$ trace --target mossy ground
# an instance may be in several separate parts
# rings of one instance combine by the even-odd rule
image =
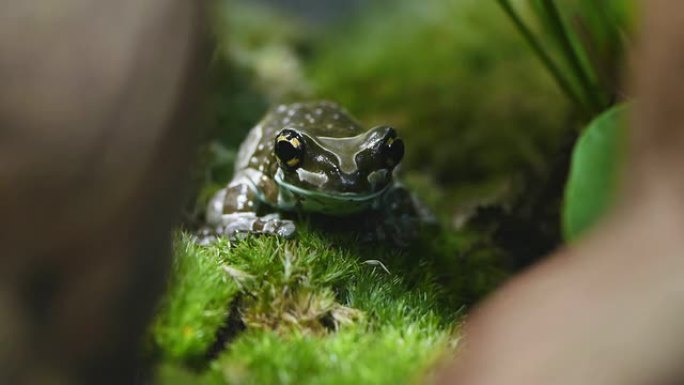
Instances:
[[[479,205],[500,199],[513,177],[522,170],[545,176],[561,136],[574,122],[560,93],[494,3],[473,0],[385,1],[331,30],[311,32],[273,15],[273,9],[252,9],[252,2],[226,1],[231,6],[215,10],[215,31],[218,44],[213,63],[210,126],[216,141],[206,147],[196,177],[199,191],[190,216],[197,220],[210,195],[228,181],[239,141],[270,104],[297,99],[336,99],[365,124],[391,124],[396,126],[407,144],[403,181],[441,217],[442,229],[428,232],[406,249],[362,242],[355,232],[329,232],[305,219],[298,222],[297,238],[287,241],[271,237],[254,237],[232,244],[226,241],[209,246],[194,245],[186,233],[176,234],[174,263],[168,289],[149,332],[147,351],[155,365],[155,378],[158,384],[405,384],[422,380],[436,361],[457,345],[460,324],[467,308],[502,282],[509,272],[508,252],[493,246],[486,229],[453,229]]]
[[[149,350],[160,362],[156,375],[159,384],[191,383],[232,384],[386,384],[409,383],[422,378],[434,363],[456,343],[463,306],[490,290],[505,277],[500,253],[479,250],[470,234],[427,234],[407,249],[362,242],[353,234],[330,233],[319,230],[304,222],[296,239],[287,241],[273,237],[254,237],[233,243],[224,240],[208,247],[194,244],[186,234],[179,232],[175,241],[176,252],[169,287],[151,331]]]

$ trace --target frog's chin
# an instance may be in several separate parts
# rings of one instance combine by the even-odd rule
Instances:
[[[388,184],[378,191],[366,194],[352,193],[330,193],[306,189],[289,183],[284,181],[280,173],[276,173],[275,180],[279,187],[278,206],[283,209],[290,210],[296,210],[301,209],[305,211],[321,213],[331,215],[347,215],[357,213],[372,208],[377,202],[379,197],[386,192],[390,185]]]

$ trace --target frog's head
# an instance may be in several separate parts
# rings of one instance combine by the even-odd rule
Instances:
[[[404,154],[404,144],[392,127],[380,126],[355,136],[341,137],[329,137],[317,135],[309,129],[298,127],[286,127],[276,134],[274,150],[279,166],[275,179],[281,188],[281,199],[285,199],[284,205],[299,205],[309,211],[331,214],[349,214],[368,208],[390,185],[394,168],[398,165]]]

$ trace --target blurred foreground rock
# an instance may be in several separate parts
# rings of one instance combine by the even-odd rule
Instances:
[[[0,384],[133,383],[138,371],[136,352],[143,332],[163,283],[169,260],[169,233],[179,211],[188,170],[190,166],[194,134],[185,124],[199,87],[189,74],[197,73],[201,15],[199,3],[177,0],[96,2],[89,0],[9,0],[0,7],[0,236]]]

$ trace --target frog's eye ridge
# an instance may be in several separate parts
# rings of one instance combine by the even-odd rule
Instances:
[[[289,169],[295,169],[301,165],[304,151],[304,143],[300,134],[293,130],[289,129],[285,129],[278,133],[276,137],[274,149],[277,160],[282,167]]]

